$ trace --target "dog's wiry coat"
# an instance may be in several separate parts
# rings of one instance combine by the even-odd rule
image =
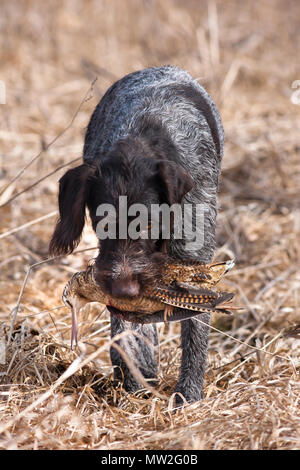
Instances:
[[[83,156],[85,164],[93,164],[109,155],[134,155],[131,171],[136,171],[136,180],[143,177],[143,171],[150,180],[148,164],[140,160],[142,168],[137,168],[139,160],[138,156],[144,157],[151,156],[158,161],[164,160],[183,169],[193,181],[193,188],[186,194],[189,188],[188,183],[181,190],[184,197],[181,203],[203,204],[205,208],[204,226],[197,226],[197,230],[204,232],[204,244],[192,252],[187,252],[184,240],[171,239],[168,249],[172,256],[182,259],[193,257],[198,260],[208,262],[212,259],[215,247],[215,231],[217,208],[217,189],[224,143],[224,136],[220,116],[210,96],[187,72],[173,66],[165,66],[146,69],[126,76],[110,87],[96,108],[92,116],[86,133]],[[183,395],[188,402],[201,399],[208,340],[209,315],[204,314],[200,317],[202,324],[195,319],[182,322],[182,333],[181,337],[182,355],[181,369],[176,391]],[[112,337],[126,330],[135,330],[139,337],[131,336],[119,344],[146,379],[155,381],[157,370],[153,345],[157,343],[156,325],[136,325],[124,322],[112,316]],[[111,358],[115,367],[115,378],[124,380],[124,385],[128,391],[135,391],[141,386],[117,351],[112,347]],[[172,184],[176,203],[176,190],[184,184],[182,172],[177,179],[171,174],[168,182],[169,202],[172,198]],[[62,252],[74,247],[74,239],[80,237],[80,229],[70,242],[63,241]],[[95,230],[96,220],[92,218],[97,200],[88,205]],[[59,244],[62,237],[59,226],[52,245]],[[169,179],[166,169],[162,169],[163,178]],[[119,271],[116,263],[112,270]],[[179,394],[176,402],[182,401]],[[65,219],[61,216],[62,225]],[[128,247],[124,245],[125,252]]]
[[[147,131],[147,124],[149,120],[155,123],[155,127],[167,133],[176,149],[180,164],[192,177],[195,183],[194,187],[185,198],[184,203],[204,203],[207,209],[205,219],[205,242],[203,248],[195,254],[197,258],[206,262],[211,260],[215,246],[215,223],[217,207],[217,190],[221,159],[223,155],[224,137],[221,119],[215,105],[205,89],[186,72],[178,68],[167,66],[148,69],[130,74],[117,82],[108,90],[96,108],[89,124],[84,147],[84,160],[88,161],[97,157],[100,153],[107,154],[118,140],[133,136],[143,138]],[[185,256],[182,252],[182,244],[177,241],[172,246],[172,252],[179,257]]]

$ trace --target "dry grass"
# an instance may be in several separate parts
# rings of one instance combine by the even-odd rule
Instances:
[[[299,60],[300,8],[298,1],[244,1],[242,10],[238,1],[210,3],[188,0],[140,1],[136,0],[58,1],[49,2],[2,0],[0,24],[0,79],[6,81],[7,105],[1,105],[0,156],[2,203],[60,166],[80,157],[85,126],[99,97],[115,79],[131,71],[151,65],[170,63],[186,68],[208,88],[221,109],[227,140],[220,196],[217,258],[235,255],[238,268],[223,282],[236,292],[236,304],[246,304],[247,312],[218,322],[212,330],[203,401],[174,412],[172,392],[180,364],[179,325],[160,326],[160,383],[156,393],[129,395],[123,389],[112,387],[112,370],[109,358],[109,317],[98,305],[86,309],[81,319],[81,356],[70,350],[70,314],[61,304],[62,288],[72,272],[84,266],[94,251],[89,251],[36,266],[30,273],[21,300],[19,296],[28,267],[47,258],[47,246],[55,220],[57,181],[63,168],[1,208],[1,245],[0,318],[1,337],[8,341],[5,363],[0,365],[0,447],[8,449],[296,449],[300,448],[299,368],[300,340],[285,336],[285,331],[299,322],[300,203],[299,190],[300,184],[299,107],[290,101],[292,81],[300,78]],[[91,228],[86,228],[80,249],[95,246],[95,240]],[[92,98],[79,106],[96,75]],[[14,326],[12,319],[19,298],[20,305]],[[48,144],[61,132],[61,137],[47,149]],[[6,186],[20,172],[20,176],[12,185]],[[64,131],[75,115],[71,127]],[[26,170],[21,171],[38,155]]]

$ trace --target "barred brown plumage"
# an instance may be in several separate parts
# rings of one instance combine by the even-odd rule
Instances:
[[[174,283],[178,286],[183,286],[184,288],[187,284],[189,290],[192,286],[198,287],[201,285],[201,287],[210,288],[217,284],[228,271],[234,267],[234,261],[232,260],[222,262],[207,264],[201,262],[191,261],[178,261],[176,260],[165,264],[162,275],[162,282],[166,285],[170,285]]]
[[[222,263],[205,264],[185,261],[181,264],[177,262],[167,262],[164,267],[161,280],[156,286],[147,286],[143,292],[143,296],[132,298],[114,298],[101,290],[94,276],[94,266],[90,265],[85,271],[75,273],[65,287],[62,298],[65,304],[71,308],[72,314],[72,344],[77,341],[77,311],[87,303],[95,301],[112,307],[122,312],[125,318],[130,321],[138,322],[146,315],[161,312],[161,316],[156,317],[156,322],[171,319],[173,307],[179,307],[187,311],[186,319],[194,315],[190,312],[207,313],[230,313],[230,307],[228,303],[235,294],[213,290],[210,288],[218,283],[224,274],[234,266],[234,261],[229,261]],[[132,313],[126,318],[126,312]]]

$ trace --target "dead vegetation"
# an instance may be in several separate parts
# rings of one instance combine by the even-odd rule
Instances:
[[[300,181],[299,106],[291,102],[292,83],[300,77],[299,57],[300,7],[296,0],[245,1],[209,2],[172,0],[56,1],[45,3],[32,0],[2,1],[0,23],[0,79],[6,82],[6,105],[1,105],[0,202],[1,223],[0,248],[0,338],[6,342],[6,354],[0,365],[0,447],[7,449],[300,449],[299,370],[300,334],[285,334],[300,322],[299,290],[300,234]],[[62,288],[72,273],[84,267],[95,252],[91,250],[45,263],[48,243],[56,216],[57,181],[64,169],[34,184],[60,167],[80,157],[85,126],[98,99],[114,80],[133,70],[163,63],[177,64],[191,72],[212,94],[220,108],[227,138],[220,195],[217,258],[236,257],[237,267],[224,281],[225,288],[236,292],[236,304],[246,305],[247,312],[219,321],[212,328],[203,401],[174,412],[172,394],[180,361],[179,324],[160,325],[160,384],[155,392],[129,395],[119,386],[113,386],[109,352],[110,340],[108,315],[99,305],[86,308],[81,319],[81,355],[70,351],[71,315],[61,303]],[[79,251],[95,246],[95,237],[87,227]],[[90,93],[90,86],[97,75],[98,79]],[[34,264],[25,283],[26,272]]]

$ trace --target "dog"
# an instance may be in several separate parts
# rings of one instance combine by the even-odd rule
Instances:
[[[224,145],[224,133],[220,115],[212,99],[203,87],[184,70],[174,66],[150,67],[127,75],[110,87],[94,110],[86,131],[83,153],[83,164],[66,172],[59,182],[59,218],[50,243],[50,254],[57,255],[71,253],[78,244],[85,222],[85,212],[87,207],[95,233],[103,218],[97,211],[99,206],[106,204],[119,208],[120,196],[126,197],[128,206],[142,204],[148,208],[154,204],[203,206],[205,210],[201,225],[193,222],[197,232],[201,233],[203,242],[191,252],[187,252],[185,236],[178,240],[171,234],[170,239],[143,237],[136,239],[120,237],[101,239],[99,243],[99,253],[96,260],[97,279],[102,288],[114,296],[131,297],[142,295],[143,287],[157,278],[162,264],[167,256],[182,260],[193,258],[206,263],[211,261],[215,250],[215,235],[218,185]],[[205,369],[210,318],[208,314],[202,314],[200,323],[194,318],[181,322],[181,341],[182,355],[179,379],[175,388],[177,404],[201,400]],[[140,325],[121,320],[114,313],[111,307],[111,337],[128,330],[130,334],[117,342],[144,378],[153,386],[157,383],[157,365],[155,354],[158,338],[155,324]],[[116,381],[122,381],[125,389],[130,392],[135,392],[143,387],[122,354],[113,347],[110,352]],[[116,231],[119,227],[120,221],[118,216],[114,222]]]

